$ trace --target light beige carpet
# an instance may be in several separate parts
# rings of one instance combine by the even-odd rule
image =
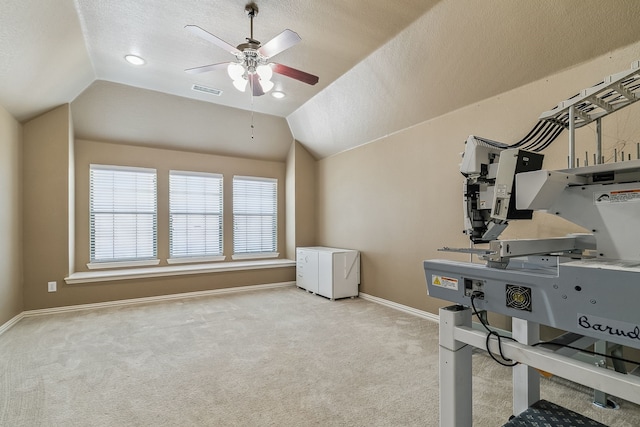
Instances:
[[[0,426],[438,426],[438,324],[361,299],[348,299],[333,302],[292,287],[26,318],[0,337]],[[511,414],[511,370],[498,365],[480,351],[474,355],[474,426],[501,426]],[[592,407],[589,391],[575,385],[543,380],[542,397],[612,426],[640,426],[640,407],[618,399],[620,410],[603,410]]]

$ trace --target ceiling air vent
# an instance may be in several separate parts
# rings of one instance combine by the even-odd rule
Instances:
[[[222,90],[211,88],[204,86],[196,84],[192,85],[192,90],[201,92],[213,95],[220,96],[223,92]]]

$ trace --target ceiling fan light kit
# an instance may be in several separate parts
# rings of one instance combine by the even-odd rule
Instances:
[[[214,70],[225,67],[229,76],[232,80],[234,87],[240,91],[245,92],[248,83],[251,88],[253,96],[261,96],[273,89],[274,84],[271,80],[274,72],[297,80],[312,85],[316,84],[320,80],[317,76],[280,64],[269,62],[270,58],[293,46],[302,40],[293,30],[286,29],[264,45],[253,38],[253,18],[258,14],[258,7],[253,3],[246,5],[245,10],[251,22],[250,27],[250,37],[246,38],[247,42],[234,47],[216,36],[195,25],[184,26],[187,30],[201,38],[210,42],[236,56],[236,61],[209,65],[187,69],[188,73],[197,74]]]
[[[274,84],[271,80],[273,72],[270,66],[265,64],[245,68],[242,62],[232,63],[227,66],[227,73],[232,80],[235,87],[242,92],[244,92],[246,88],[249,79],[249,75],[253,74],[257,74],[264,93],[268,92],[273,88]]]

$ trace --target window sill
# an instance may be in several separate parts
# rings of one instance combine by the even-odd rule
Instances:
[[[259,260],[236,262],[229,262],[210,264],[177,265],[156,267],[112,270],[99,271],[79,272],[74,273],[64,279],[67,284],[76,284],[137,279],[160,277],[164,277],[223,272],[274,268],[295,267],[295,261],[286,259],[275,259],[271,260]]]

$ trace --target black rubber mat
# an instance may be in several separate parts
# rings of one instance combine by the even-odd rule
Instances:
[[[519,426],[534,427],[606,427],[605,425],[550,402],[544,400],[540,400],[516,417],[512,419],[502,427],[514,427]]]

